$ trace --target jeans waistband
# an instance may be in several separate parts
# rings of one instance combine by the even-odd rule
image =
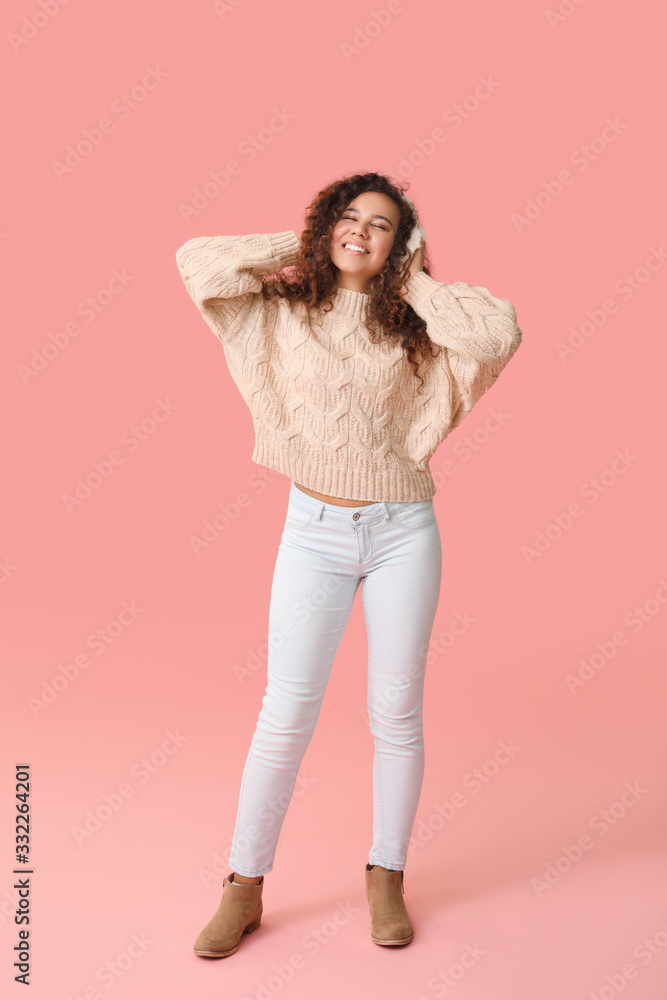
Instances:
[[[319,500],[305,493],[297,487],[295,481],[291,480],[289,503],[305,511],[317,511],[317,517],[337,518],[342,521],[349,521],[354,524],[374,522],[383,519],[389,519],[391,510],[405,505],[399,502],[380,501],[369,504],[354,506],[338,505]],[[432,503],[432,500],[416,502],[423,503]]]

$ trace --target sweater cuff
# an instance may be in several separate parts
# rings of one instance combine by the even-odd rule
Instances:
[[[276,265],[276,271],[295,263],[298,252],[301,246],[301,242],[299,236],[293,231],[283,231],[285,232],[265,234],[272,252],[272,263]]]
[[[410,277],[407,283],[407,290],[404,296],[405,301],[417,312],[420,311],[416,308],[419,303],[431,298],[434,293],[442,284],[422,270],[420,270]]]

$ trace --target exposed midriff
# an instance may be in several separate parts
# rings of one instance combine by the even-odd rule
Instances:
[[[295,483],[298,489],[307,494],[321,501],[337,505],[348,506],[370,505],[376,501],[352,500],[330,496],[310,490],[300,484]]]

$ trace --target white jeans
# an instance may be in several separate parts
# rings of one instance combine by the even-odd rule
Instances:
[[[440,535],[432,499],[412,502],[381,502],[351,508],[319,501],[298,489],[292,480],[283,534],[277,555],[270,601],[267,686],[242,777],[236,825],[229,858],[231,869],[250,878],[271,872],[280,830],[293,793],[302,759],[315,728],[331,669],[360,582],[368,642],[368,712],[374,744],[373,783],[373,840],[368,862],[395,870],[403,870],[423,780],[424,766],[422,707],[425,662],[440,591],[442,558]]]

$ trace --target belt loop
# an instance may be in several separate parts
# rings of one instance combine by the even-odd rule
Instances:
[[[391,517],[388,506],[388,502],[383,501],[382,504],[384,508],[385,514],[385,520],[389,520],[392,518]]]
[[[325,506],[324,502],[320,502],[320,506],[316,516],[316,519],[321,521],[323,512],[324,512]]]

